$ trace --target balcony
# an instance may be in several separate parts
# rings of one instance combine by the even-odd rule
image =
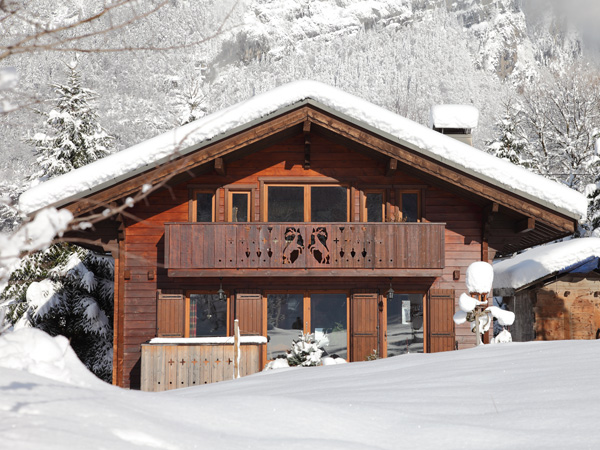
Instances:
[[[432,277],[440,276],[444,265],[444,223],[217,223],[165,223],[165,263],[169,277],[232,276],[407,276]]]

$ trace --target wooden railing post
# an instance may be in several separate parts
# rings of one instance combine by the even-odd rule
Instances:
[[[235,318],[234,323],[234,373],[233,375],[234,379],[240,378],[240,361],[241,357],[240,346],[240,339],[239,320]]]

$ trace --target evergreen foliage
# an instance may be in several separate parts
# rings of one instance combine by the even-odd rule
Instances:
[[[97,96],[95,92],[82,86],[77,60],[66,65],[68,72],[67,84],[55,84],[51,85],[57,95],[56,107],[46,114],[45,131],[36,133],[33,137],[27,140],[35,147],[34,153],[37,157],[37,162],[41,170],[33,176],[45,180],[63,174],[87,164],[105,156],[109,153],[108,149],[113,138],[107,134],[98,121],[98,115],[93,104]]]
[[[112,367],[113,259],[73,245],[61,243],[53,245],[45,251],[29,255],[22,259],[18,268],[11,275],[8,285],[0,295],[0,302],[9,304],[6,320],[16,327],[31,326],[41,329],[52,335],[62,335],[68,337],[77,355],[92,372],[107,382],[111,381]],[[34,145],[39,171],[31,178],[43,181],[73,170],[107,155],[112,139],[98,123],[98,115],[94,107],[95,92],[82,87],[76,61],[66,65],[68,72],[67,84],[52,84],[58,96],[55,109],[46,114],[45,133],[37,133],[28,141]],[[3,222],[12,220],[7,212],[0,217]]]
[[[22,259],[20,267],[12,273],[8,286],[0,295],[0,302],[10,302],[7,315],[8,321],[17,327],[26,326],[33,326],[41,329],[52,335],[62,335],[68,337],[75,352],[85,365],[100,378],[110,383],[112,372],[112,327],[113,305],[113,278],[114,266],[112,258],[98,255],[91,251],[72,245],[62,243],[51,246],[48,250],[30,255]]]
[[[513,101],[508,101],[505,105],[505,113],[497,124],[499,135],[497,139],[486,142],[486,146],[489,152],[500,158],[509,160],[513,164],[528,166],[525,157],[527,142],[523,135],[522,122],[522,107]]]
[[[291,349],[288,351],[287,358],[289,366],[316,366],[321,365],[321,359],[325,352],[323,347],[328,345],[329,342],[327,336],[326,336],[319,340],[316,340],[314,334],[304,334],[302,333],[298,339],[293,341]]]

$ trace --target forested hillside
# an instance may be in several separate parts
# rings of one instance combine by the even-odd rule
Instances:
[[[131,25],[85,42],[92,47],[149,48],[136,51],[79,53],[78,58],[84,86],[97,92],[98,115],[105,129],[114,139],[113,148],[120,150],[175,126],[210,113],[291,80],[313,79],[332,84],[416,121],[427,124],[429,106],[439,103],[470,103],[480,109],[480,125],[475,134],[475,146],[504,156],[513,154],[513,160],[580,190],[594,181],[592,167],[597,158],[595,143],[600,124],[597,66],[598,42],[586,14],[565,14],[561,3],[530,0],[243,0],[237,3],[233,0],[175,0]],[[19,76],[18,88],[8,94],[18,109],[0,115],[0,175],[4,191],[14,194],[35,170],[31,139],[44,123],[37,111],[48,112],[53,99],[51,84],[63,82],[65,65],[76,55],[66,52],[39,52],[11,56],[0,63],[4,67],[15,67]],[[32,7],[37,17],[60,26],[89,14],[95,6],[74,0],[56,2],[40,0]],[[0,34],[16,33],[15,25],[0,24]],[[583,0],[572,3],[575,13],[586,4]],[[211,37],[223,25],[223,31]]]

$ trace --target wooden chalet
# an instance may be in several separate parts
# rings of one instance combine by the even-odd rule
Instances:
[[[435,154],[435,146],[422,145],[429,140],[475,158],[494,158],[469,146],[330,87],[311,82],[299,82],[252,99],[222,113],[238,119],[212,136],[194,139],[193,133],[222,119],[218,113],[178,129],[180,138],[167,158],[129,170],[114,178],[46,203],[69,209],[76,218],[118,207],[152,186],[147,196],[122,212],[97,222],[92,229],[69,235],[75,241],[92,238],[86,245],[112,252],[115,259],[114,384],[140,389],[144,365],[144,389],[159,390],[198,384],[232,377],[232,352],[218,338],[232,335],[234,319],[239,319],[242,336],[267,338],[248,340],[244,347],[242,373],[259,371],[267,361],[283,354],[300,332],[329,335],[330,344],[327,350],[351,361],[362,361],[375,352],[383,358],[408,352],[437,352],[471,347],[476,341],[467,326],[455,327],[452,319],[459,294],[465,291],[465,268],[474,261],[491,261],[496,254],[506,254],[571,234],[576,229],[578,214],[522,191],[509,189],[498,180],[480,174],[459,162]],[[126,150],[77,171],[79,177],[121,164],[119,158],[135,159],[137,153]],[[398,122],[423,138],[413,141],[377,124]],[[152,140],[135,147],[138,155],[159,144]],[[370,121],[361,111],[385,116],[383,121]],[[543,179],[525,172],[536,183]],[[68,183],[69,173],[56,183]],[[43,191],[29,192],[29,199]],[[51,191],[51,179],[44,191]]]

